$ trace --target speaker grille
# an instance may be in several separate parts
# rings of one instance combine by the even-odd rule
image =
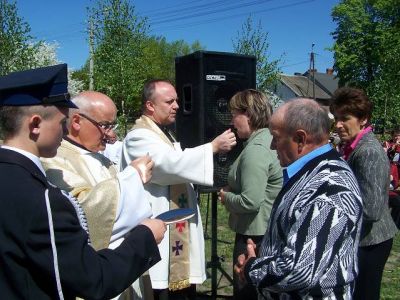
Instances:
[[[176,80],[177,92],[182,104],[179,109],[176,124],[177,136],[183,148],[197,146],[204,143],[212,141],[215,137],[231,127],[231,115],[228,109],[229,100],[236,92],[250,88],[255,88],[255,57],[228,53],[199,51],[189,55],[176,58]],[[217,154],[214,159],[214,187],[221,187],[227,185],[227,176],[230,166],[240,153],[242,149],[242,144],[239,140],[238,146],[226,154]],[[187,106],[192,109],[188,114]],[[188,103],[188,95],[192,103]]]

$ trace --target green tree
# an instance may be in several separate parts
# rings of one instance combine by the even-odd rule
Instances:
[[[143,64],[141,60],[148,27],[146,19],[140,18],[135,12],[135,7],[127,0],[100,0],[89,11],[89,31],[93,34],[94,54],[94,86],[95,90],[103,92],[113,99],[120,113],[126,114],[133,118],[133,112],[138,111],[140,106],[139,94],[145,80],[145,71],[147,66]]]
[[[385,60],[381,64],[382,71],[378,73],[372,82],[367,86],[367,91],[374,103],[374,109],[373,116],[375,120],[382,120],[383,122],[384,129],[395,128],[400,127],[400,69],[399,65],[400,57],[400,47],[389,49],[385,56]]]
[[[17,6],[15,1],[0,0],[0,75],[5,75],[11,72],[23,70],[36,67],[35,57],[34,54],[37,50],[37,48],[40,44],[40,42],[34,43],[29,24],[24,21],[18,14]]]
[[[400,116],[400,91],[399,86],[400,66],[398,62],[400,47],[400,0],[343,0],[332,9],[332,16],[337,25],[336,29],[332,34],[335,41],[333,47],[335,62],[334,66],[339,78],[339,84],[355,86],[365,89],[374,103],[374,119],[383,119],[386,127],[393,125]]]
[[[85,64],[79,70],[75,70],[71,75],[71,78],[78,81],[82,82],[82,90],[89,90],[89,60],[87,60]]]
[[[268,32],[264,31],[260,20],[257,26],[254,26],[253,21],[251,16],[249,16],[242,26],[241,31],[238,31],[236,38],[232,40],[234,52],[236,53],[255,56],[257,61],[256,66],[256,72],[257,90],[266,91],[277,81],[279,72],[280,72],[279,65],[281,58],[274,60],[270,60],[268,36]]]
[[[151,78],[164,78],[174,81],[174,61],[176,56],[183,55],[202,48],[198,41],[190,45],[181,40],[169,44],[164,37],[155,37],[149,36],[149,26],[146,18],[139,17],[135,12],[135,7],[127,0],[99,0],[88,10],[89,30],[89,38],[92,42],[94,50],[94,89],[103,92],[112,98],[116,104],[120,114],[128,116],[131,121],[136,117],[141,106],[140,95],[144,82]],[[86,87],[88,81],[89,61],[83,68],[75,73],[74,77],[85,81]],[[126,118],[122,117],[122,122],[127,122]]]
[[[131,122],[136,118],[141,107],[140,95],[144,82],[151,78],[162,78],[174,81],[175,73],[175,57],[189,53],[203,48],[197,40],[191,46],[182,40],[169,43],[164,37],[149,36],[149,26],[146,18],[139,17],[135,12],[135,7],[127,0],[98,0],[92,7],[88,9],[89,39],[93,46],[94,76],[94,89],[110,96],[114,101],[119,111],[119,122],[122,123],[122,128],[126,128],[127,122]],[[88,60],[81,70],[74,73],[73,78],[85,81],[85,87],[88,87],[89,79],[90,62]]]
[[[57,59],[56,50],[58,47],[58,43],[48,43],[41,41],[34,41],[34,37],[30,34],[31,30],[29,24],[24,21],[18,14],[17,6],[15,1],[0,0],[0,75],[5,75],[11,72],[58,64],[61,62]],[[72,95],[78,92],[82,89],[82,82],[70,78],[73,71],[69,69],[69,90]]]
[[[340,80],[339,84],[343,85],[344,83],[366,87],[364,86],[374,78],[379,65],[379,55],[383,37],[375,18],[372,5],[364,0],[346,0],[337,5],[332,12],[333,21],[337,23],[337,28],[333,33],[333,37],[335,41],[333,48],[335,61],[335,68],[338,74]]]
[[[156,78],[167,79],[174,83],[175,79],[175,57],[186,55],[196,51],[206,49],[197,41],[190,45],[182,40],[175,41],[168,43],[164,37],[150,37],[146,40],[143,56],[143,63],[147,66],[146,73],[147,79]]]

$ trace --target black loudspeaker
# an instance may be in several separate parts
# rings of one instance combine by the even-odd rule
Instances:
[[[176,88],[179,99],[179,107],[176,124],[176,132],[178,139],[181,143],[182,148],[193,147],[212,141],[219,134],[231,127],[231,115],[228,109],[228,103],[231,97],[238,91],[256,87],[256,57],[229,53],[205,51],[198,51],[185,56],[175,58]],[[238,140],[238,145],[232,150],[226,154],[219,154],[214,157],[214,188],[226,186],[229,167],[242,150],[242,142]]]

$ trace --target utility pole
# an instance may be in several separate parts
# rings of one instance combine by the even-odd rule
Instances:
[[[94,90],[94,57],[93,59],[94,53],[94,47],[93,24],[93,19],[90,15],[89,20],[89,52],[90,57],[89,62],[89,90]]]
[[[315,45],[316,44],[312,43],[312,47],[310,55],[310,72],[312,72],[313,80],[313,99],[316,100],[315,93],[315,62],[314,47]]]

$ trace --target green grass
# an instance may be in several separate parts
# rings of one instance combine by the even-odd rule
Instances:
[[[217,248],[218,256],[222,257],[221,266],[232,278],[232,254],[235,234],[230,229],[228,225],[228,214],[223,206],[219,202],[217,212],[217,235],[218,239]],[[202,194],[200,202],[200,209],[202,217],[203,225],[205,232],[206,262],[211,260],[211,207],[212,203],[211,198],[211,194]],[[232,286],[227,279],[218,272],[218,285],[217,294],[226,296],[233,295],[233,290]],[[207,268],[207,279],[203,285],[196,289],[200,292],[210,294],[211,288],[211,268]],[[207,213],[207,204],[209,205],[208,210],[208,218],[206,221]]]
[[[394,239],[392,250],[384,271],[381,289],[381,300],[400,300],[400,234],[397,234]],[[223,269],[231,275],[232,275],[232,257],[234,238],[235,234],[229,229],[228,222],[228,214],[225,209],[221,204],[218,204],[217,214],[218,220],[217,225],[218,247],[217,245],[218,255],[223,257],[225,259],[221,263]],[[205,194],[201,194],[200,207],[204,229],[208,229],[207,230],[205,235],[206,239],[206,260],[210,262],[211,254],[211,195]],[[218,272],[218,284],[217,295],[232,295],[232,287],[227,279]],[[210,294],[211,288],[211,269],[207,269],[208,277],[204,284],[197,288],[198,292],[203,293]],[[209,201],[207,228],[206,227],[207,203]]]
[[[393,245],[390,256],[386,264],[384,272],[383,277],[381,288],[381,300],[400,300],[400,235],[399,233],[394,237]]]

